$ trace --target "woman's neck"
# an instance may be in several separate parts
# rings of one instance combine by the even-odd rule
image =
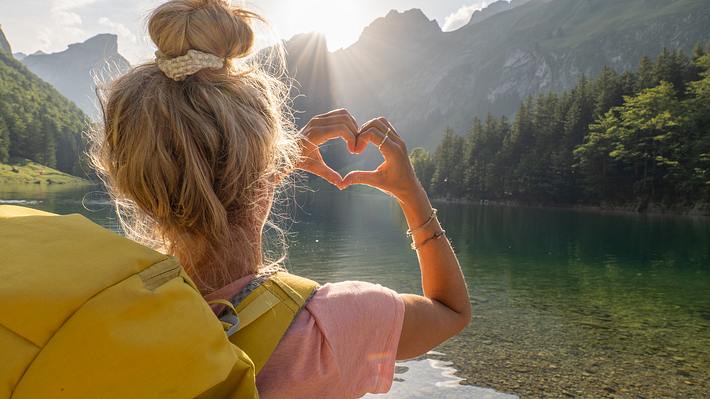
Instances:
[[[196,256],[194,248],[187,248],[188,253],[176,253],[177,257],[183,262],[188,273],[197,285],[200,291],[204,295],[211,293],[243,277],[257,273],[263,264],[262,241],[262,228],[254,229],[235,228],[231,237],[226,240],[224,250],[212,253],[203,252],[203,256]]]

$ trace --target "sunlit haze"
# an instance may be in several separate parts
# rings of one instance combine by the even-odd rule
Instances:
[[[357,40],[363,25],[367,23],[369,16],[362,5],[356,0],[342,0],[338,1],[322,0],[303,0],[286,2],[279,6],[278,13],[289,16],[289,18],[278,18],[279,24],[274,24],[274,28],[281,37],[286,32],[319,32],[326,36],[329,48],[333,50],[347,46]],[[277,18],[275,14],[273,18]]]
[[[33,53],[39,50],[46,52],[56,52],[64,50],[68,44],[83,41],[99,33],[113,33],[119,36],[119,51],[134,64],[150,58],[154,50],[152,44],[146,35],[145,17],[149,11],[160,4],[163,0],[123,0],[119,2],[108,0],[0,0],[0,23],[15,52]],[[257,0],[246,2],[246,6],[263,14],[271,23],[272,35],[261,35],[262,42],[277,39],[288,39],[299,33],[318,32],[325,34],[330,50],[346,47],[357,40],[363,28],[392,9],[402,11],[413,8],[421,8],[429,18],[436,19],[445,30],[453,30],[464,24],[472,12],[492,2],[493,0],[318,0]]]

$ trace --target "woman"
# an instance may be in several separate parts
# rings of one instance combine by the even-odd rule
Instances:
[[[472,313],[467,291],[457,259],[410,164],[405,143],[387,119],[379,118],[359,126],[346,110],[338,110],[313,118],[301,132],[292,131],[284,104],[288,93],[282,83],[257,66],[244,60],[252,51],[255,39],[250,22],[259,16],[231,5],[225,0],[174,0],[161,5],[150,17],[149,32],[158,49],[156,61],[138,67],[114,82],[103,97],[104,124],[94,137],[92,157],[115,199],[128,236],[178,257],[207,299],[230,299],[258,275],[270,270],[262,252],[262,235],[278,185],[297,168],[318,175],[342,190],[358,183],[375,187],[397,199],[404,213],[420,263],[424,296],[399,294],[378,285],[361,282],[323,284],[300,313],[256,379],[262,398],[305,397],[359,397],[369,392],[387,392],[393,380],[394,360],[421,356],[468,325]],[[343,178],[324,163],[318,147],[335,138],[343,139],[352,153],[361,154],[370,143],[378,147],[386,160],[376,171],[355,171]]]

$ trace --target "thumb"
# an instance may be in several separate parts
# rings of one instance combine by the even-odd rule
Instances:
[[[310,171],[316,175],[322,178],[327,181],[331,184],[339,188],[341,187],[343,179],[340,174],[329,167],[323,164],[319,164],[313,167]]]
[[[379,188],[379,175],[377,171],[352,171],[343,179],[342,186],[344,189],[352,185],[367,185],[372,187]]]

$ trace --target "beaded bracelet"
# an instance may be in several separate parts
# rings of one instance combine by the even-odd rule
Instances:
[[[432,212],[428,220],[418,227],[417,227],[413,229],[409,229],[406,233],[407,237],[410,237],[416,232],[430,224],[436,217],[438,211],[436,208],[432,208]]]
[[[434,233],[434,235],[429,238],[425,240],[420,244],[418,245],[413,241],[411,244],[411,249],[415,251],[419,250],[420,249],[430,242],[438,239],[444,236],[446,232],[445,230],[441,230],[441,231]]]

